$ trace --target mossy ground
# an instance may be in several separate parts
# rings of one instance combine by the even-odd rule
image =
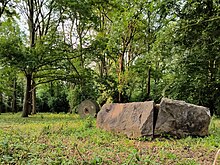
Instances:
[[[116,135],[96,128],[96,120],[91,118],[84,119],[80,119],[78,115],[74,114],[54,114],[44,113],[35,115],[28,118],[21,118],[21,113],[15,114],[0,114],[0,164],[7,164],[63,164],[128,164],[132,165],[141,164],[151,164],[158,165],[162,164],[193,165],[201,164],[208,165],[213,163],[217,151],[220,147],[220,119],[216,118],[213,118],[210,125],[210,135],[204,138],[196,138],[188,137],[184,139],[170,139],[158,138],[153,140],[145,138],[142,138],[138,140],[129,139],[124,136]],[[218,158],[217,164],[220,163],[220,158]]]

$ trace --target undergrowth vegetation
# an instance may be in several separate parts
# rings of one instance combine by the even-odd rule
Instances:
[[[220,147],[220,120],[216,118],[213,118],[210,125],[210,135],[204,138],[196,138],[188,137],[184,139],[171,139],[158,138],[153,140],[149,138],[133,139],[129,139],[121,135],[116,135],[96,128],[96,120],[92,118],[80,119],[78,115],[74,114],[55,114],[43,113],[32,116],[28,118],[20,118],[20,113],[16,114],[2,114],[0,117],[0,163],[4,164],[72,164],[127,164],[131,165],[142,164],[148,164],[157,165],[161,164],[194,165],[201,164],[208,165],[213,163],[217,151]]]

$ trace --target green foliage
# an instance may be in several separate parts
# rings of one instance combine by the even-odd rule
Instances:
[[[118,94],[117,87],[117,83],[112,76],[104,76],[106,77],[98,78],[97,78],[95,82],[97,86],[98,92],[99,90],[97,101],[100,105],[102,105],[106,103],[108,103],[117,102]]]
[[[67,98],[66,89],[63,85],[63,83],[58,81],[54,82],[52,82],[48,85],[41,85],[41,88],[38,90],[37,101],[38,104],[37,109],[38,112],[52,112],[56,113],[65,112],[69,112],[69,106]]]
[[[22,39],[20,35],[20,33],[18,25],[13,21],[9,20],[5,22],[0,26],[0,59],[1,65],[5,66],[10,65],[11,67],[18,68],[23,68],[26,62],[25,59],[25,54],[24,50],[22,46]],[[25,63],[21,65],[20,61],[22,61]]]
[[[185,100],[192,103],[201,105],[209,107],[212,113],[218,114],[219,96],[218,97],[219,89],[219,56],[219,52],[218,48],[219,42],[219,35],[215,33],[215,29],[219,27],[219,20],[214,21],[216,15],[215,11],[219,8],[213,1],[205,2],[207,1],[202,1],[198,3],[193,1],[185,3],[181,12],[181,18],[175,25],[175,29],[170,36],[176,36],[169,39],[169,43],[174,47],[169,50],[174,54],[172,59],[176,61],[173,63],[176,68],[172,68],[175,73],[172,78],[170,87],[168,87],[169,92],[166,94],[175,98]],[[167,41],[165,39],[164,43]]]
[[[59,112],[64,111],[75,111],[77,106],[85,99],[93,99],[102,105],[109,102],[118,102],[120,97],[122,102],[153,100],[159,103],[162,97],[184,100],[188,102],[209,107],[213,114],[220,115],[220,102],[219,91],[220,87],[219,36],[219,6],[216,0],[188,1],[149,1],[137,0],[133,1],[123,0],[106,1],[100,0],[72,1],[66,0],[48,1],[34,10],[35,24],[35,40],[31,47],[29,41],[30,35],[25,36],[20,30],[19,26],[11,16],[4,15],[4,20],[0,26],[0,42],[1,84],[8,82],[8,77],[3,73],[13,69],[26,75],[31,75],[37,86],[37,102],[39,110]],[[57,91],[56,85],[49,88],[49,83],[60,80],[59,95],[51,95],[50,91]],[[0,89],[6,88],[5,93],[11,93],[11,88],[0,84]],[[7,11],[13,11],[9,4],[6,4]],[[41,14],[41,8],[48,12]],[[16,4],[20,5],[17,1],[13,1],[12,5]],[[20,93],[18,100],[23,100]],[[19,89],[24,85],[21,81]]]

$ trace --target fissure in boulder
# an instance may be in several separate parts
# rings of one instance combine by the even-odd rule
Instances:
[[[111,104],[106,104],[102,107],[97,116],[97,127],[105,130],[121,134],[125,134],[128,138],[137,138],[145,136],[158,136],[169,135],[180,138],[188,136],[208,136],[208,129],[210,122],[211,117],[210,112],[208,108],[187,103],[183,101],[174,100],[163,98],[161,101],[161,103],[156,105],[153,101],[126,103],[121,104],[117,103]]]

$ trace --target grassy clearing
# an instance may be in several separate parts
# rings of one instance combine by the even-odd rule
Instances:
[[[0,117],[0,160],[1,164],[65,164],[126,164],[134,165],[139,164],[149,164],[156,165],[163,164],[194,165],[201,164],[208,165],[213,163],[215,155],[220,146],[220,119],[213,118],[210,127],[210,136],[203,138],[194,138],[188,137],[184,139],[177,140],[171,139],[156,139],[152,141],[148,139],[132,140],[125,137],[117,135],[97,129],[95,119],[80,119],[76,114],[39,114],[26,118],[21,118],[19,114],[2,114]],[[218,158],[218,162],[220,165],[220,158]]]

